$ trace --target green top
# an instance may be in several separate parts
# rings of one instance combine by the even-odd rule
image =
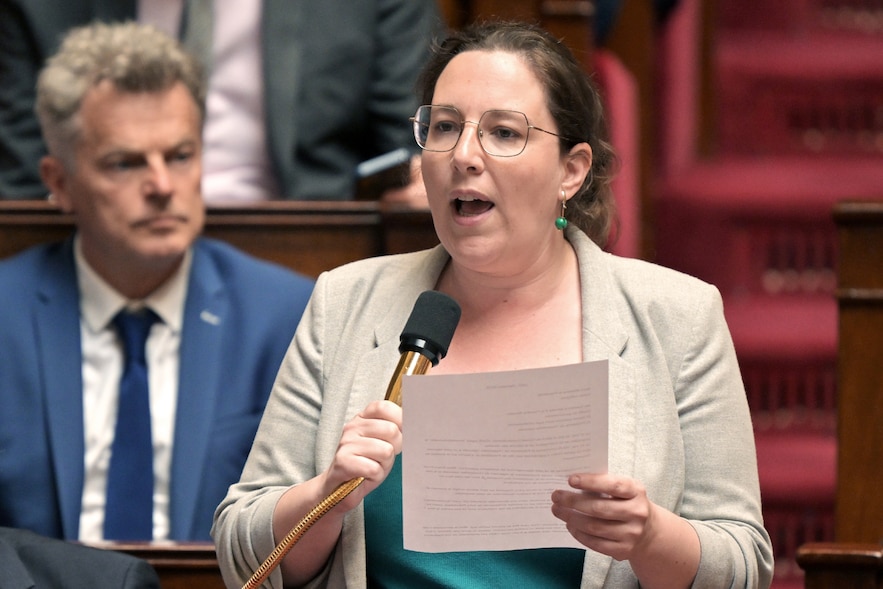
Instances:
[[[574,589],[580,587],[585,550],[571,548],[435,553],[414,552],[403,549],[401,465],[400,454],[390,474],[383,484],[367,496],[364,502],[366,534],[368,587],[374,589],[417,588],[474,589],[508,587],[541,587],[545,589]]]

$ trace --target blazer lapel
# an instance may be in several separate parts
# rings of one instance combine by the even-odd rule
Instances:
[[[72,239],[68,239],[56,252],[49,254],[37,295],[35,319],[39,359],[44,380],[44,400],[47,416],[47,427],[56,481],[63,536],[69,539],[77,539],[84,481],[84,453],[82,361],[78,286],[73,258]]]
[[[378,319],[375,330],[375,348],[363,356],[359,362],[354,381],[354,389],[349,401],[347,420],[363,409],[369,401],[381,398],[385,395],[387,384],[392,376],[392,372],[400,356],[398,349],[401,333],[413,309],[415,301],[422,292],[435,289],[440,274],[450,258],[442,246],[438,245],[426,257],[420,258],[419,265],[408,269],[402,282],[391,284],[385,287],[375,285],[375,293],[379,300],[389,301],[388,311],[383,317]],[[377,388],[378,383],[383,383],[382,390]],[[386,292],[378,291],[384,287]]]
[[[567,237],[573,244],[578,256],[582,289],[583,341],[583,360],[587,361],[607,359],[609,368],[608,417],[608,471],[627,476],[633,476],[635,466],[636,391],[634,369],[621,357],[629,337],[621,327],[617,306],[619,295],[610,276],[605,254],[581,232],[568,230]],[[583,586],[598,587],[603,586],[612,562],[612,557],[587,550],[584,565]]]
[[[195,504],[200,493],[201,477],[207,457],[207,449],[220,383],[221,350],[222,334],[229,309],[229,303],[223,283],[214,262],[196,243],[185,305],[181,342],[177,406],[171,475],[170,500],[170,534],[172,539],[190,537]]]
[[[394,333],[385,333],[390,330],[380,330],[385,332],[378,335],[375,348],[360,358],[353,383],[353,391],[349,398],[346,422],[362,410],[369,402],[384,398],[387,384],[392,376],[392,372],[400,355],[398,351],[399,337]],[[401,313],[401,309],[391,309],[389,317],[396,317]],[[388,318],[385,323],[393,320]]]

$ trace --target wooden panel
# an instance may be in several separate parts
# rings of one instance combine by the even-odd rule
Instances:
[[[250,207],[212,208],[208,210],[205,232],[207,236],[221,239],[255,255],[276,262],[314,277],[322,272],[349,262],[385,253],[382,220],[379,205],[375,202],[319,202],[315,203],[274,201]]]
[[[539,0],[473,0],[468,3],[470,21],[495,18],[524,21],[539,23]]]
[[[880,358],[883,347],[883,202],[841,203],[835,210],[839,239],[838,297],[839,315],[838,383],[838,485],[835,511],[835,539],[839,542],[880,542],[883,538],[883,414],[883,363]]]
[[[458,28],[462,26],[466,19],[466,8],[464,5],[464,0],[437,0],[439,11],[444,22],[449,28]]]
[[[376,202],[302,202],[274,201],[246,207],[213,207],[208,209],[205,228],[205,235],[226,241],[258,257],[273,261],[313,277],[324,271],[355,260],[390,253],[400,253],[430,247],[438,243],[428,211],[389,207]],[[0,259],[37,243],[61,240],[70,235],[73,228],[73,216],[63,214],[52,203],[31,201],[0,201]]]
[[[595,3],[591,0],[440,0],[439,6],[449,26],[455,28],[459,28],[468,23],[495,18],[528,22],[538,24],[563,41],[585,67],[586,71],[592,71],[591,55],[594,44],[594,25]]]
[[[540,3],[539,9],[542,26],[555,36],[562,39],[583,67],[586,72],[591,72],[594,68],[592,61],[595,37],[594,30],[595,7],[594,2],[586,0],[545,0]]]
[[[883,202],[842,202],[835,207],[834,216],[838,228],[839,248],[838,286],[839,328],[838,369],[838,475],[835,514],[835,543],[809,543],[798,548],[796,560],[805,573],[805,589],[883,589],[883,449],[883,363],[880,358],[883,347]]]
[[[0,200],[0,259],[9,256],[35,244],[61,240],[69,236],[72,230],[72,220],[67,216],[60,214],[56,206],[46,202],[36,201],[6,201]]]
[[[130,554],[145,560],[156,570],[160,579],[162,589],[225,589],[213,543],[185,543],[163,542],[161,543],[104,543],[92,544],[96,547]]]
[[[883,289],[883,223],[883,202],[843,202],[837,205],[834,213],[840,241],[840,265],[838,269],[838,284],[842,294],[841,298],[860,298],[860,289]]]
[[[405,208],[385,208],[381,213],[384,238],[383,250],[390,254],[411,252],[433,247],[439,243],[431,217],[428,213]]]

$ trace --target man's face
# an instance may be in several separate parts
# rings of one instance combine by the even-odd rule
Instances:
[[[152,272],[174,269],[203,227],[205,215],[201,194],[201,116],[197,105],[184,85],[179,83],[166,90],[153,93],[121,92],[109,82],[102,82],[86,94],[79,113],[81,133],[73,157],[73,169],[65,169],[58,159],[50,157],[44,161],[44,179],[63,209],[74,213],[85,256],[94,269],[107,278],[122,268]]]

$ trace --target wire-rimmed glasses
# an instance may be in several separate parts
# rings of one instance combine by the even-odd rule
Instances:
[[[484,112],[477,122],[465,120],[456,107],[443,105],[423,105],[417,108],[415,116],[411,118],[415,140],[423,150],[435,152],[445,152],[453,150],[458,142],[466,123],[477,125],[477,136],[482,149],[489,155],[499,157],[512,157],[521,154],[526,147],[530,130],[535,130],[561,138],[561,135],[529,124],[527,117],[523,112],[508,110],[489,110]]]

